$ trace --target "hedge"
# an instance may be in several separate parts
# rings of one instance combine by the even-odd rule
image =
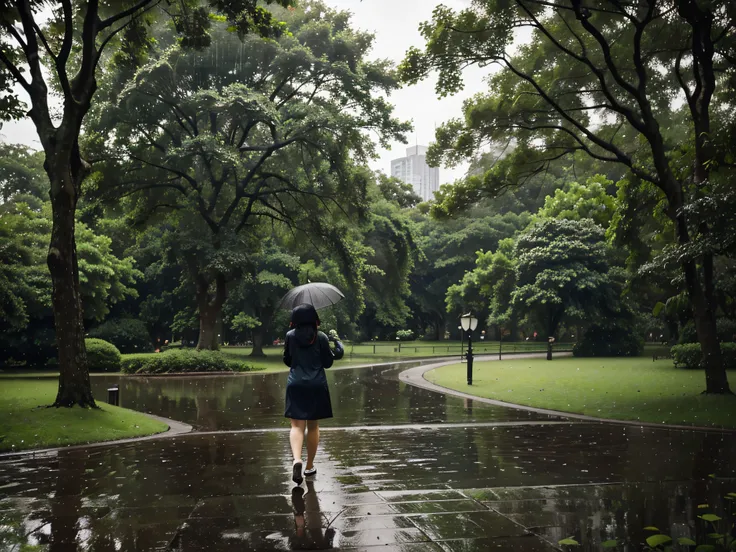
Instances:
[[[699,343],[689,343],[671,347],[671,354],[675,367],[689,369],[702,369],[702,358],[701,347]],[[720,344],[722,354],[724,363],[728,369],[736,366],[736,343],[730,342],[725,342]]]
[[[144,322],[136,319],[110,319],[88,333],[90,337],[103,339],[115,345],[123,354],[134,353],[144,353],[153,352],[154,348],[147,328]]]
[[[605,327],[597,324],[590,327],[585,333],[582,338],[573,348],[573,356],[578,357],[631,357],[640,355],[643,349],[643,340],[634,327],[629,327],[618,325],[611,327]]]
[[[230,358],[217,351],[200,351],[187,349],[189,350],[172,350],[161,353],[143,355],[145,354],[127,355],[122,362],[122,372],[129,374],[152,374],[175,373],[204,372],[244,372],[258,370],[258,368]]]
[[[120,372],[122,357],[120,351],[112,344],[101,339],[87,338],[85,344],[89,369],[90,371],[109,372]]]

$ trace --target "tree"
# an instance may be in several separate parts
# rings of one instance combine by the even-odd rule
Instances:
[[[530,314],[534,321],[542,326],[546,337],[555,337],[559,326],[566,316],[580,319],[600,313],[605,305],[612,299],[609,274],[608,254],[603,230],[590,220],[581,221],[561,220],[548,220],[536,223],[518,237],[515,248],[515,255],[517,262],[517,277],[516,288],[511,295],[513,309]],[[552,358],[551,342],[547,354],[548,361]]]
[[[158,0],[140,0],[134,3],[60,0],[42,7],[27,0],[5,2],[0,8],[0,117],[5,120],[24,116],[24,102],[15,92],[20,89],[28,96],[31,107],[27,114],[35,125],[44,153],[44,167],[48,175],[53,222],[47,261],[53,284],[52,299],[60,368],[59,389],[54,405],[94,407],[86,358],[78,261],[75,237],[75,213],[84,180],[91,168],[78,144],[81,130],[96,93],[98,69],[101,61],[123,39],[123,49],[132,59],[139,48],[146,44],[146,26],[142,24],[142,18],[160,5]],[[237,1],[226,4],[214,1],[214,5],[240,34],[254,30],[261,34],[272,34],[280,29],[269,13],[254,0]],[[178,30],[185,34],[184,43],[195,45],[207,44],[210,22],[208,10],[200,5],[185,1],[177,5],[182,11],[172,12]],[[56,114],[49,88],[58,85],[61,97],[60,113]]]
[[[566,183],[564,187],[556,190],[553,196],[547,196],[544,205],[537,215],[542,218],[552,218],[572,220],[590,219],[603,228],[607,229],[616,208],[614,196],[608,194],[606,189],[614,183],[599,174],[587,179],[585,183],[571,182]]]
[[[189,51],[177,44],[167,48],[138,71],[114,100],[99,111],[99,123],[95,126],[108,159],[105,182],[114,182],[114,175],[127,174],[127,178],[117,179],[116,194],[135,197],[141,211],[166,213],[178,228],[180,239],[175,251],[195,285],[200,322],[199,348],[217,348],[216,325],[227,297],[229,283],[236,281],[248,266],[248,254],[256,252],[262,225],[284,224],[314,241],[337,244],[347,212],[357,213],[365,195],[365,179],[357,167],[374,153],[375,145],[363,134],[371,130],[384,143],[390,138],[402,139],[408,126],[395,120],[382,96],[398,86],[388,62],[365,60],[373,36],[350,29],[348,14],[328,9],[322,2],[311,2],[283,15],[291,31],[270,42],[248,35],[242,41],[228,32],[224,23],[213,25],[214,45],[201,52]]]
[[[385,173],[379,171],[377,174],[378,183],[378,188],[385,199],[397,204],[401,209],[414,207],[422,201],[422,198],[415,193],[412,185],[406,183],[395,177],[386,175]]]
[[[251,356],[264,357],[263,347],[267,342],[277,310],[279,301],[287,291],[293,287],[297,281],[300,262],[299,257],[289,253],[277,244],[283,240],[277,235],[273,235],[261,251],[251,257],[251,265],[245,276],[236,286],[226,306],[226,313],[229,309],[235,313],[232,317],[233,324],[242,332],[246,329],[252,330],[253,338],[253,348]]]
[[[471,155],[486,144],[515,142],[515,152],[483,177],[448,193],[448,202],[457,204],[545,171],[551,162],[580,151],[600,161],[622,165],[636,178],[652,184],[667,201],[667,214],[676,228],[677,248],[672,254],[679,259],[703,351],[707,393],[730,393],[717,339],[715,316],[714,255],[719,252],[711,223],[698,209],[687,208],[692,202],[718,203],[732,172],[733,144],[712,137],[731,134],[729,78],[733,77],[736,41],[732,28],[736,5],[725,0],[703,3],[686,0],[652,0],[630,4],[612,1],[520,0],[504,3],[487,0],[475,0],[469,8],[458,12],[442,6],[435,9],[433,21],[421,25],[427,44],[424,52],[412,48],[402,67],[407,81],[414,82],[436,68],[439,72],[438,93],[450,93],[462,86],[461,69],[469,64],[498,64],[502,69],[491,78],[491,93],[480,95],[465,104],[465,120],[453,120],[439,130],[434,156],[452,159]],[[523,29],[531,30],[531,42],[515,48],[514,35]],[[672,136],[666,129],[676,126],[679,132]]]
[[[414,224],[406,213],[400,207],[407,196],[398,197],[384,186],[379,176],[378,189],[371,188],[368,199],[370,207],[365,223],[361,229],[361,242],[366,248],[366,264],[371,268],[365,271],[365,310],[360,320],[360,327],[370,336],[404,328],[411,313],[407,301],[410,294],[409,276],[413,270],[418,254]]]
[[[51,208],[47,201],[40,210],[33,210],[26,204],[15,200],[0,207],[0,327],[3,331],[0,340],[0,350],[3,356],[31,364],[45,362],[54,355],[53,339],[52,282],[47,269],[43,244],[48,243],[52,229]],[[79,265],[82,298],[84,306],[83,319],[89,322],[100,322],[106,317],[115,303],[137,295],[135,284],[142,275],[135,267],[133,259],[116,257],[111,250],[111,239],[94,232],[81,223],[76,223],[75,233],[80,238]]]
[[[472,271],[465,274],[461,283],[451,286],[448,290],[446,299],[448,312],[466,311],[470,309],[482,316],[487,313],[488,324],[498,326],[500,337],[505,329],[513,336],[517,334],[519,314],[512,309],[511,301],[513,292],[516,286],[516,261],[514,257],[514,238],[508,238],[501,241],[496,251],[477,251],[476,267]]]
[[[454,310],[447,312],[446,297],[449,287],[461,282],[465,274],[476,266],[476,251],[495,251],[502,240],[512,237],[531,222],[531,214],[527,212],[517,214],[511,211],[499,216],[494,205],[485,204],[473,208],[467,213],[443,220],[436,220],[416,211],[413,215],[417,223],[418,245],[422,253],[410,277],[411,292],[410,303],[416,322],[423,325],[415,329],[422,334],[428,327],[432,329],[436,339],[443,339],[449,317],[459,316],[464,307],[454,302]]]
[[[0,143],[0,197],[5,203],[14,198],[26,199],[30,196],[36,199],[43,200],[47,199],[48,180],[43,167],[43,155],[39,152],[33,152],[25,146],[7,143]]]

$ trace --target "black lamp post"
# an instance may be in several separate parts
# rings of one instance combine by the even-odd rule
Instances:
[[[473,354],[472,345],[472,333],[476,328],[478,324],[478,319],[474,317],[471,313],[462,316],[460,320],[462,330],[467,334],[468,344],[468,348],[466,357],[467,361],[467,381],[468,385],[472,385]]]
[[[503,332],[503,328],[500,327],[499,330],[499,360],[502,360],[502,346]]]

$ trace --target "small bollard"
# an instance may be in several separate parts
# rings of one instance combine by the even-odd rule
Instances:
[[[119,387],[114,387],[108,388],[108,398],[107,402],[112,405],[119,406]]]

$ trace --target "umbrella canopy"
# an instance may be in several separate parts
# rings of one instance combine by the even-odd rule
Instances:
[[[279,306],[284,309],[291,310],[297,306],[303,304],[310,304],[316,309],[324,308],[336,304],[344,298],[344,294],[337,288],[330,284],[316,282],[318,283],[309,283],[295,288],[289,291],[281,300]]]

